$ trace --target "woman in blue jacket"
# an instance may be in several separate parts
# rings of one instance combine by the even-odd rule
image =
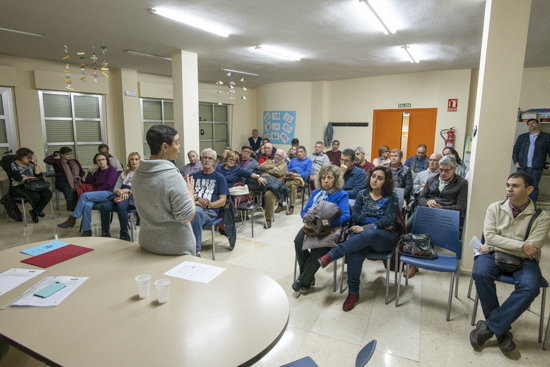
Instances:
[[[352,219],[355,225],[351,229],[352,233],[347,241],[341,243],[318,260],[323,268],[334,261],[348,254],[348,295],[343,306],[344,311],[352,310],[359,298],[359,291],[360,277],[364,260],[369,250],[373,250],[377,252],[385,252],[393,250],[397,246],[398,234],[395,223],[399,208],[399,203],[397,194],[393,192],[394,185],[393,176],[389,167],[379,166],[372,170],[369,179],[369,186],[358,194],[353,208]]]
[[[216,171],[223,175],[227,182],[228,188],[233,187],[236,183],[241,182],[241,178],[251,178],[257,179],[260,185],[265,185],[267,180],[256,174],[246,170],[237,164],[238,159],[238,155],[233,151],[228,151],[223,161],[223,164],[217,164]]]
[[[347,192],[342,189],[344,185],[344,181],[339,168],[333,165],[326,165],[321,168],[315,181],[316,188],[310,196],[306,205],[300,214],[303,219],[309,209],[317,205],[322,201],[327,201],[334,204],[340,208],[342,214],[332,219],[330,223],[330,227],[337,227],[346,224],[350,218],[349,199]],[[300,274],[296,281],[293,283],[292,287],[295,292],[308,291],[315,283],[314,275],[320,266],[318,259],[329,252],[332,247],[326,247],[314,248],[310,250],[303,250],[303,245],[306,233],[301,228],[294,241],[296,254],[300,270]]]

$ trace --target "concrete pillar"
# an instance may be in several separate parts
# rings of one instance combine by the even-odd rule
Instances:
[[[138,152],[143,157],[144,145],[143,126],[141,112],[140,101],[138,95],[138,90],[137,71],[129,69],[115,69],[111,72],[116,79],[115,93],[118,106],[117,111],[117,116],[119,123],[117,146],[122,147],[116,150],[120,162],[125,166],[127,162],[127,156],[132,152]],[[108,140],[115,140],[114,136]],[[125,92],[130,92],[127,96]]]
[[[194,150],[200,153],[199,136],[199,125],[198,118],[199,114],[198,81],[197,54],[179,50],[172,52],[172,70],[173,92],[174,122],[174,127],[178,130],[180,139],[181,148],[177,160],[177,167],[183,167],[187,162],[188,164],[186,155],[189,150]]]
[[[473,252],[469,245],[472,235],[481,238],[486,210],[491,203],[506,199],[505,184],[510,171],[510,163],[514,141],[522,78],[531,4],[531,0],[487,0],[486,6],[474,124],[478,128],[477,135],[473,138],[469,185],[468,205],[463,238],[463,270],[470,271],[473,264]]]

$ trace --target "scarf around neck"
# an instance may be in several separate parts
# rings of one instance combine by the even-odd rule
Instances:
[[[79,177],[79,168],[77,163],[72,159],[67,162],[64,161],[60,159],[66,177],[68,182],[72,189],[73,189],[81,183],[75,183],[75,178]]]

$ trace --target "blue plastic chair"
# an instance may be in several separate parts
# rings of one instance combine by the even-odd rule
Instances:
[[[376,340],[373,340],[364,346],[358,354],[356,358],[355,367],[364,367],[368,363],[372,356],[375,350],[377,342]],[[319,367],[313,360],[311,357],[308,356],[303,358],[282,366],[280,367]]]
[[[412,230],[412,234],[429,234],[431,237],[435,246],[449,250],[456,254],[455,256],[441,255],[435,260],[427,260],[402,255],[400,261],[399,277],[395,307],[399,307],[399,297],[402,273],[403,271],[403,264],[407,264],[407,271],[410,266],[414,266],[428,270],[442,272],[451,273],[451,277],[446,320],[449,321],[451,309],[453,288],[456,277],[456,284],[455,297],[457,297],[458,287],[458,279],[459,263],[462,253],[462,242],[459,238],[459,231],[460,213],[456,211],[423,207],[418,207]],[[408,276],[406,282],[408,285]]]
[[[212,260],[215,260],[215,228],[216,224],[217,224],[223,220],[222,218],[216,218],[206,223],[203,225],[210,226],[211,226],[212,240]]]

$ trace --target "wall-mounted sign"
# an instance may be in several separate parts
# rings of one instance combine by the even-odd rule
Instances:
[[[125,96],[132,97],[137,97],[137,92],[135,91],[127,91],[129,90],[125,91]]]
[[[331,122],[332,126],[335,127],[356,127],[360,126],[364,127],[368,127],[368,122]]]
[[[271,143],[276,144],[288,144],[294,138],[296,123],[296,111],[264,111],[263,116],[264,123],[263,136],[265,138],[269,138]]]
[[[408,108],[406,107],[410,108],[411,107],[411,103],[400,103],[399,105],[398,103],[398,108]]]
[[[448,112],[457,112],[457,109],[458,99],[448,99]]]

